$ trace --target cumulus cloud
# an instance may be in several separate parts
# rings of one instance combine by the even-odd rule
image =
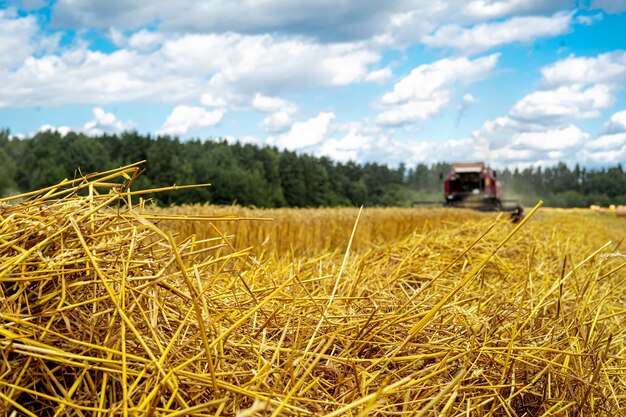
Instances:
[[[105,110],[101,107],[94,107],[92,111],[93,115],[92,119],[84,123],[82,127],[78,126],[56,126],[49,124],[44,124],[37,129],[37,132],[48,131],[54,131],[64,136],[70,132],[77,132],[92,136],[101,135],[105,133],[109,133],[113,134],[136,129],[136,124],[131,121],[121,121],[112,113]],[[19,134],[16,136],[26,137],[34,135],[32,134]]]
[[[55,126],[48,124],[44,124],[37,129],[38,132],[44,132],[48,131],[57,132],[62,136],[66,135],[70,132],[75,130],[70,127],[66,126]],[[21,136],[23,135],[17,135],[19,136],[17,137]],[[29,135],[27,136],[31,136],[33,135]]]
[[[507,116],[485,122],[481,128],[472,134],[473,138],[478,141],[484,141],[488,147],[484,150],[489,153],[483,157],[495,158],[507,157],[509,151],[521,152],[526,151],[537,151],[531,154],[536,156],[538,152],[543,154],[547,151],[560,150],[568,150],[575,151],[578,147],[588,136],[576,126],[571,124],[549,125],[519,121]]]
[[[565,59],[559,61],[542,69],[542,82],[547,87],[572,84],[593,84],[597,83],[612,84],[623,82],[626,78],[626,51],[614,51],[590,57],[579,57],[572,55]]]
[[[477,159],[490,161],[491,165],[523,168],[532,165],[553,165],[560,161],[570,162],[575,159],[577,153],[589,139],[589,135],[573,124],[551,125],[544,125],[520,122],[506,116],[485,122],[481,128],[473,133],[469,139],[474,142],[474,154]]]
[[[59,0],[53,5],[52,22],[53,26],[62,28],[91,27],[106,29],[113,27],[126,31],[137,30],[158,21],[160,30],[168,32],[189,32],[201,34],[213,33],[222,34],[233,32],[252,35],[263,33],[280,33],[289,36],[313,38],[325,43],[353,41],[373,41],[378,44],[401,46],[416,41],[446,23],[465,25],[488,20],[524,15],[550,15],[557,11],[574,7],[571,0],[445,0],[440,1],[422,0],[394,0],[367,2],[356,0],[320,0],[312,2],[296,2],[289,0],[274,0],[258,1],[182,0],[175,2],[164,0],[124,0],[113,4],[96,0]]]
[[[468,84],[484,78],[490,73],[497,63],[499,54],[493,54],[472,60],[465,57],[443,59],[430,64],[423,64],[416,68],[394,85],[393,90],[382,96],[380,102],[384,110],[378,115],[377,122],[383,125],[397,125],[431,118],[448,104],[452,95],[452,86],[458,83]]]
[[[600,136],[587,144],[586,149],[596,151],[608,152],[613,151],[618,151],[623,150],[626,145],[626,132],[618,132],[620,133],[605,134]],[[612,160],[617,160],[617,158],[613,156]]]
[[[388,68],[382,68],[384,69],[374,70],[372,71],[367,75],[365,80],[369,82],[381,83],[391,78],[393,74],[391,70]]]
[[[185,135],[203,128],[208,128],[217,125],[222,119],[225,112],[221,109],[209,111],[202,107],[179,105],[174,108],[160,129],[155,133],[158,135]]]
[[[380,55],[359,44],[340,44],[324,45],[303,39],[276,38],[270,35],[246,36],[232,33],[221,35],[182,35],[168,39],[154,51],[146,52],[125,48],[109,53],[93,51],[81,44],[57,54],[46,54],[39,57],[29,56],[13,71],[0,70],[4,85],[0,92],[0,106],[18,102],[24,106],[141,101],[180,103],[198,100],[199,92],[210,92],[217,97],[238,96],[251,96],[258,92],[267,95],[273,95],[310,88],[340,86],[366,81],[370,73],[368,67],[380,61]]]
[[[326,156],[338,161],[354,161],[358,163],[384,161],[392,166],[402,163],[412,166],[418,163],[430,163],[441,159],[444,154],[446,160],[463,161],[471,161],[482,155],[480,145],[472,138],[465,138],[456,140],[419,140],[396,137],[395,132],[366,121],[362,123],[335,123],[327,132],[324,139],[315,147],[307,148],[307,152],[311,152],[319,156]]]
[[[599,117],[601,109],[609,108],[614,102],[614,97],[609,86],[602,84],[595,85],[585,88],[581,84],[566,86],[561,86],[556,89],[535,91],[517,102],[510,111],[510,115],[516,119],[538,122],[549,121],[553,122],[569,118],[583,119]]]
[[[134,49],[142,52],[146,52],[154,50],[162,44],[164,40],[164,36],[160,33],[158,33],[144,29],[143,29],[133,34],[132,34],[128,40],[128,46],[132,49]]]
[[[604,125],[602,129],[602,132],[607,134],[614,133],[626,132],[626,110],[615,112]]]
[[[608,163],[619,161],[624,155],[621,133],[626,131],[626,112],[617,112],[605,123],[600,136],[593,139],[571,122],[578,120],[596,118],[615,104],[617,92],[626,76],[626,55],[622,50],[590,57],[570,56],[545,67],[541,70],[542,78],[538,89],[528,94],[513,105],[506,115],[485,122],[471,137],[486,143],[486,157],[516,164],[528,164],[534,161],[540,161],[544,164],[555,163],[559,160],[570,161],[579,160]]]
[[[331,138],[325,141],[319,149],[318,154],[322,156],[327,156],[334,160],[343,162],[352,161],[362,161],[363,155],[368,153],[381,140],[374,140],[373,136],[367,136],[353,127],[346,135],[339,139]]]
[[[561,128],[555,128],[534,132],[520,132],[513,137],[510,148],[533,149],[531,150],[545,151],[571,149],[578,148],[576,147],[589,136],[574,125],[568,125]]]
[[[109,29],[108,36],[111,41],[118,47],[125,48],[141,52],[150,52],[155,50],[162,45],[166,38],[164,34],[152,30],[142,29],[133,33],[127,34],[114,27]]]
[[[265,132],[272,133],[277,133],[286,131],[293,124],[292,115],[291,113],[283,111],[278,111],[268,116],[263,119],[260,126]]]
[[[283,0],[258,1],[250,0],[227,2],[216,0],[180,0],[175,3],[165,0],[126,0],[110,3],[94,0],[59,0],[54,6],[52,21],[58,27],[86,26],[104,28],[115,26],[128,30],[138,28],[158,20],[167,31],[189,31],[197,33],[220,33],[232,31],[253,34],[268,32],[292,33],[326,39],[341,40],[366,38],[373,32],[382,30],[390,13],[415,7],[420,3],[426,5],[424,1],[410,2],[398,0],[365,3],[355,0],[321,0],[306,3]]]
[[[377,117],[377,122],[382,125],[395,126],[414,122],[418,120],[426,120],[432,118],[437,114],[450,102],[449,91],[434,92],[428,99],[407,102],[391,106],[391,108],[380,113]]]
[[[46,36],[41,34],[35,16],[29,16],[20,17],[14,10],[8,9],[0,10],[0,70],[17,68],[28,58],[35,54],[43,53],[56,47],[59,39],[59,35],[51,36]]]
[[[624,163],[626,160],[626,111],[618,111],[612,115],[602,128],[599,136],[592,140],[587,142],[581,150],[579,154],[579,159],[605,165],[607,164]]]
[[[306,149],[319,144],[325,139],[331,123],[335,118],[335,114],[331,112],[321,112],[315,117],[301,122],[297,122],[292,125],[288,132],[282,135],[275,137],[268,137],[267,144],[290,150]]]
[[[265,113],[272,113],[263,119],[260,126],[265,132],[272,133],[277,133],[286,131],[292,124],[293,115],[297,112],[298,106],[294,103],[279,97],[275,97],[267,96],[257,93],[253,98],[251,102],[251,107],[255,110]]]
[[[254,95],[251,103],[253,108],[258,111],[271,113],[272,112],[282,111],[288,113],[292,113],[297,111],[297,106],[293,103],[279,97],[274,97],[266,96],[258,93]]]
[[[572,13],[564,13],[560,12],[550,17],[534,16],[515,17],[502,22],[478,24],[469,28],[455,24],[445,25],[436,30],[434,34],[423,37],[423,42],[430,46],[449,48],[468,54],[472,54],[488,50],[501,45],[518,42],[528,42],[539,38],[556,36],[568,32],[572,21]]]
[[[575,159],[577,153],[589,138],[588,134],[573,124],[564,123],[558,124],[543,124],[516,120],[507,115],[493,120],[486,121],[481,128],[471,134],[471,138],[477,145],[477,152],[480,159],[493,161],[494,165],[524,167],[539,161],[544,165],[554,164],[559,161],[570,162]]]
[[[583,15],[577,15],[575,19],[576,23],[589,26],[594,24],[603,20],[603,14],[601,13],[595,13],[597,14]]]
[[[224,98],[215,96],[210,93],[206,93],[201,96],[200,101],[204,106],[209,107],[226,107],[227,103],[227,102]]]
[[[118,133],[129,130],[135,129],[136,125],[132,122],[125,122],[118,120],[114,114],[106,111],[100,107],[95,107],[93,110],[93,114],[94,118],[83,125],[82,131],[89,135],[99,135],[105,133]]]

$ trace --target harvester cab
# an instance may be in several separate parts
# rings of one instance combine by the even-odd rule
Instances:
[[[455,163],[445,180],[444,185],[445,206],[473,208],[478,210],[493,211],[502,209],[502,203],[500,198],[499,185],[496,179],[496,172],[486,166],[481,162],[476,163]]]
[[[505,211],[510,212],[512,221],[516,222],[523,218],[523,206],[516,200],[503,200],[501,196],[500,185],[497,179],[496,171],[488,167],[482,162],[474,163],[454,163],[444,182],[444,206],[451,207],[468,208],[483,211]],[[433,204],[428,202],[415,202],[415,204]]]

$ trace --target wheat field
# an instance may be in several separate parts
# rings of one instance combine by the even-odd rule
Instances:
[[[3,415],[186,416],[618,416],[626,407],[625,253],[626,219],[586,212],[564,212],[537,207],[516,225],[503,214],[440,209],[352,209],[262,210],[233,207],[192,206],[161,209],[137,204],[136,195],[120,185],[134,172],[131,166],[23,196],[24,203],[0,206],[0,348],[0,411]]]

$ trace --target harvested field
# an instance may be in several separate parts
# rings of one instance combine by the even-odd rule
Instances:
[[[236,215],[245,220],[219,223],[219,234],[215,228],[203,221],[161,221],[160,227],[184,238],[192,235],[217,237],[222,233],[230,235],[229,241],[238,248],[252,247],[257,255],[270,254],[274,256],[289,254],[300,256],[316,256],[322,253],[335,252],[344,253],[360,210],[356,208],[281,209],[253,209],[240,207],[192,205],[166,208],[151,208],[149,212],[164,216],[169,215],[187,216],[192,215]],[[375,245],[382,245],[408,236],[417,230],[422,231],[455,227],[460,223],[494,217],[491,215],[470,210],[431,209],[421,208],[416,209],[400,208],[368,208],[362,212],[358,225],[358,231],[351,245],[351,252],[360,252]]]
[[[164,212],[123,205],[130,193],[118,184],[132,177],[135,168],[129,167],[36,194],[43,195],[20,204],[0,206],[0,414],[39,416],[55,415],[272,416],[488,416],[618,416],[626,406],[625,251],[621,240],[626,234],[624,218],[541,210],[515,226],[505,216],[459,211],[364,210],[353,232],[358,210],[315,210],[241,211],[246,217],[275,217],[274,222],[246,220],[235,224],[223,209],[189,207]],[[188,219],[174,217],[185,212]]]

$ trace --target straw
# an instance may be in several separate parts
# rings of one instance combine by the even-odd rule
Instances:
[[[625,264],[618,244],[625,231],[616,217],[592,217],[535,209],[524,221],[512,226],[505,216],[453,210],[418,211],[410,215],[401,209],[292,211],[261,211],[232,207],[233,215],[208,206],[165,209],[147,208],[138,191],[130,191],[139,167],[134,165],[87,176],[13,198],[14,205],[0,204],[0,414],[39,416],[83,415],[106,416],[162,415],[167,416],[474,416],[595,416],[618,415],[626,406]],[[323,223],[328,237],[315,228]],[[290,240],[293,251],[280,249]],[[273,222],[252,220],[273,217]]]

